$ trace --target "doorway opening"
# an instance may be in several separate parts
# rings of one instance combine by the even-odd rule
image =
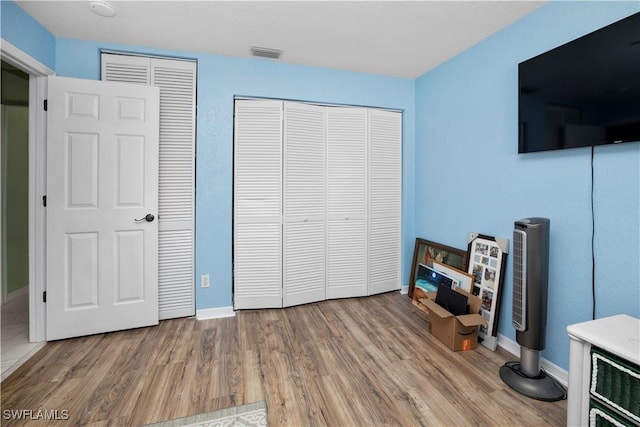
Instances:
[[[0,154],[0,209],[1,213],[0,252],[2,291],[1,321],[2,343],[2,374],[3,378],[39,345],[29,342],[29,162],[29,75],[21,70],[2,60],[1,108],[2,138]]]

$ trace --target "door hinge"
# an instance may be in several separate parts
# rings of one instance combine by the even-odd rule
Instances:
[[[43,297],[42,295],[43,301],[43,303],[46,303],[47,302],[46,293],[48,292],[44,291],[43,292]]]
[[[45,207],[47,206],[47,197],[45,194],[42,198],[44,208]]]
[[[48,111],[48,101],[46,98],[44,101],[44,111]]]

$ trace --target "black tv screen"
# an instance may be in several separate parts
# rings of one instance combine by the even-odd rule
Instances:
[[[519,64],[519,135],[518,152],[522,153],[627,142],[640,141],[640,12]]]

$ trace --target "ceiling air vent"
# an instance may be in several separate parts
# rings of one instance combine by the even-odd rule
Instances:
[[[279,59],[282,53],[282,50],[255,46],[251,46],[250,50],[252,55],[257,57],[261,57],[273,59]]]

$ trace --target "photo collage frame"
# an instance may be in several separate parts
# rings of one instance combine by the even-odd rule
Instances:
[[[497,331],[502,285],[504,281],[504,273],[509,246],[509,239],[499,238],[474,233],[470,233],[469,238],[466,263],[468,273],[473,275],[472,293],[482,299],[481,314],[486,322],[486,326],[480,326],[479,335],[482,344],[494,351],[497,347]]]

